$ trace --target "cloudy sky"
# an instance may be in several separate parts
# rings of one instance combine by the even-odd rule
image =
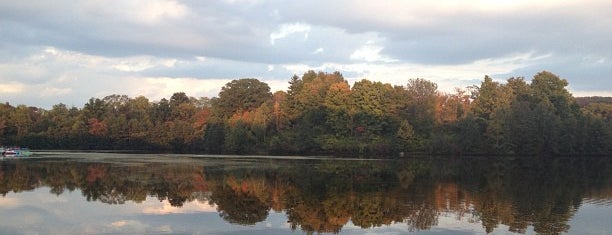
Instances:
[[[606,0],[516,0],[455,1],[451,0],[397,1],[343,0],[333,1],[229,0],[211,1],[189,0],[74,1],[70,0],[38,1],[0,0],[0,101],[48,108],[59,103],[81,107],[90,97],[101,98],[113,94],[124,94],[133,97],[141,95],[155,101],[181,91],[195,97],[215,97],[223,85],[234,79],[252,77],[268,83],[273,91],[286,90],[290,77],[294,74],[300,75],[308,70],[341,71],[351,83],[364,78],[404,86],[410,78],[423,78],[436,82],[443,92],[479,83],[486,74],[500,81],[520,76],[530,79],[537,71],[548,70],[568,80],[571,92],[576,96],[591,95],[612,96],[612,1]]]

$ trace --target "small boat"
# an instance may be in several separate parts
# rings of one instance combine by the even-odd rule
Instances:
[[[32,152],[28,149],[30,148],[22,147],[15,147],[1,146],[0,148],[0,152],[2,156],[7,157],[21,157],[28,156],[32,155]]]

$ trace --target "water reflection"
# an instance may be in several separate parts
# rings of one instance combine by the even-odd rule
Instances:
[[[94,160],[86,156],[61,159],[54,157],[5,160],[0,162],[0,208],[10,208],[11,200],[20,200],[18,196],[39,188],[49,188],[50,193],[56,195],[80,195],[89,202],[101,202],[108,205],[122,205],[143,206],[140,211],[146,214],[173,214],[172,210],[213,211],[231,226],[253,225],[281,218],[290,229],[308,232],[326,232],[337,233],[348,227],[371,228],[401,225],[409,231],[428,231],[449,218],[466,223],[478,225],[487,233],[502,230],[519,233],[533,232],[545,234],[556,234],[570,231],[572,219],[580,208],[587,202],[589,206],[610,208],[612,204],[612,160],[605,158],[573,158],[537,160],[526,158],[508,159],[474,158],[467,159],[429,158],[412,159],[408,161],[360,161],[324,160],[182,158],[155,157],[141,155],[110,155]],[[131,224],[128,219],[108,222],[120,228]],[[165,203],[160,207],[145,206],[153,197]]]

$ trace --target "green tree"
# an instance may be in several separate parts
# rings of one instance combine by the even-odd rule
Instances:
[[[10,123],[15,127],[16,133],[16,138],[19,139],[24,137],[28,134],[30,129],[32,125],[32,121],[30,115],[29,109],[27,106],[23,105],[18,105],[14,110],[9,117]]]
[[[327,94],[323,103],[325,108],[327,109],[329,113],[326,124],[329,125],[335,136],[346,138],[350,138],[353,132],[354,124],[355,107],[354,102],[351,96],[351,90],[347,82],[343,81],[337,83],[331,84],[327,92]]]
[[[328,92],[333,84],[345,82],[346,81],[340,72],[329,73],[309,71],[303,75],[301,80],[295,80],[295,76],[293,79],[288,93],[288,101],[294,110],[294,118],[299,119],[303,113],[312,110],[321,108],[323,105]]]
[[[158,102],[153,103],[152,108],[152,112],[151,116],[153,120],[153,121],[156,125],[164,122],[170,120],[172,111],[171,110],[170,104],[168,100],[164,98],[163,98]]]
[[[333,133],[329,127],[329,123],[335,123],[335,121],[328,122],[330,110],[325,107],[326,99],[332,85],[340,83],[347,83],[339,72],[330,73],[307,71],[299,80],[296,75],[291,80],[289,89],[286,98],[286,103],[280,106],[286,111],[288,119],[287,129],[283,130],[280,134],[295,151],[300,152],[316,152],[320,151],[321,144],[327,142],[329,135]],[[339,94],[340,89],[333,88],[331,91]],[[332,105],[335,101],[329,100],[327,105]]]
[[[189,97],[183,92],[175,92],[171,97],[169,103],[169,104],[171,108],[175,108],[185,103],[190,103],[191,101]]]
[[[221,88],[218,98],[212,100],[212,105],[216,115],[223,120],[225,120],[230,117],[235,113],[239,113],[254,110],[261,106],[264,102],[268,101],[272,98],[272,94],[270,91],[270,87],[265,83],[253,78],[245,78],[243,79],[233,80]]]
[[[128,126],[128,130],[130,138],[141,139],[146,139],[148,136],[148,132],[154,125],[151,117],[150,116],[150,112],[151,106],[149,101],[145,96],[140,96],[133,99],[130,99],[127,104],[129,110],[127,116]]]
[[[248,125],[241,120],[238,120],[234,123],[229,125],[227,129],[225,140],[225,148],[228,152],[236,154],[243,154],[251,152],[253,150],[255,143],[254,137],[249,129]]]
[[[431,136],[435,125],[437,101],[437,84],[424,79],[416,78],[418,79],[410,79],[406,88],[406,94],[407,104],[403,115],[410,123],[412,125],[419,140],[421,140],[420,148],[425,147]]]

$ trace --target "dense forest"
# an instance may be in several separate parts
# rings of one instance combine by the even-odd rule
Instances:
[[[414,153],[441,154],[508,154],[523,155],[612,154],[612,103],[610,98],[602,97],[574,98],[566,88],[567,81],[550,72],[544,71],[536,74],[530,82],[521,77],[508,79],[505,83],[495,81],[486,75],[481,84],[447,93],[438,91],[436,83],[422,79],[409,79],[404,87],[364,79],[350,85],[340,72],[329,73],[309,71],[300,76],[294,75],[290,80],[288,90],[272,93],[268,84],[252,78],[234,80],[224,85],[216,98],[193,98],[182,92],[174,93],[170,98],[152,101],[142,96],[133,98],[125,95],[112,95],[101,98],[92,98],[81,108],[57,104],[49,110],[21,105],[0,104],[0,145],[24,145],[36,149],[135,150],[221,154],[323,154],[361,156],[402,156]]]

